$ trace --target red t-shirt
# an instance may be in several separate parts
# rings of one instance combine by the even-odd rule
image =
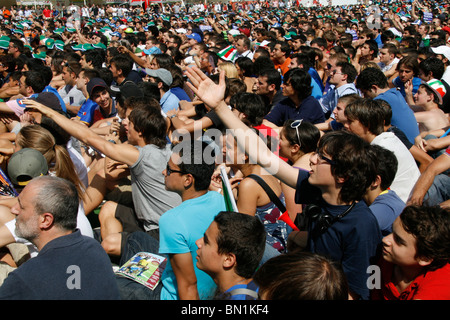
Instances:
[[[276,143],[276,149],[274,152],[274,154],[278,156],[283,160],[287,162],[287,159],[279,156],[279,148],[280,150],[279,143],[279,136],[277,132],[273,129],[263,124],[253,127],[256,129],[263,135],[266,137],[269,136],[272,138],[272,143]]]
[[[404,291],[400,293],[392,282],[393,267],[394,265],[382,259],[380,266],[381,267],[382,279],[381,290],[376,290],[372,292],[372,299],[375,300],[426,300],[450,300],[450,264],[447,264],[443,267],[433,271],[428,271],[418,276]]]

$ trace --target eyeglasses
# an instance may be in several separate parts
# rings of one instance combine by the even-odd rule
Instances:
[[[295,128],[299,146],[301,147],[301,142],[298,129],[301,124],[303,120],[304,119],[298,119],[300,120],[296,120],[292,122],[290,126],[291,128]]]
[[[322,160],[331,165],[335,165],[335,162],[327,157],[326,157],[317,149],[315,153],[317,154],[318,158]]]
[[[167,176],[170,176],[172,172],[173,173],[187,174],[188,173],[183,171],[177,170],[175,170],[170,168],[168,163],[167,162],[166,168],[166,172]]]
[[[341,72],[337,72],[337,70],[333,70],[331,73],[332,75],[339,74],[344,74]]]

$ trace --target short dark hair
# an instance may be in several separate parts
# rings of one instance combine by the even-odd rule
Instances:
[[[396,57],[399,52],[399,50],[398,48],[395,44],[391,43],[384,43],[382,49],[387,49],[389,54],[394,54]]]
[[[336,65],[336,67],[340,67],[343,74],[347,75],[347,83],[353,83],[355,80],[358,74],[357,70],[356,69],[351,63],[347,62],[338,62]]]
[[[246,115],[245,121],[247,125],[252,126],[256,126],[261,124],[264,118],[268,112],[264,107],[264,102],[261,96],[253,93],[245,92],[241,92],[236,94],[231,97],[230,102],[231,107]]]
[[[161,113],[161,109],[159,105],[159,102],[154,99],[149,99],[146,104],[134,107],[129,116],[129,120],[133,123],[135,130],[143,135],[144,141],[148,144],[153,144],[160,148],[165,147],[167,143],[166,136],[166,131],[167,127],[165,119]]]
[[[388,189],[391,185],[394,180],[398,167],[398,160],[393,152],[381,146],[377,145],[372,145],[372,147],[376,153],[378,157],[377,175],[379,175],[381,179],[380,187],[383,191]]]
[[[8,72],[12,72],[15,70],[16,66],[16,60],[13,56],[12,54],[5,54],[7,55],[0,56],[0,61],[6,69]]]
[[[372,89],[373,84],[374,85],[382,89],[387,88],[388,84],[387,78],[381,70],[377,68],[369,67],[361,71],[356,80],[356,87],[361,90],[368,90]]]
[[[374,40],[367,40],[363,43],[368,45],[370,49],[370,51],[373,51],[372,56],[373,57],[377,57],[378,55],[378,45],[376,41]]]
[[[400,215],[400,220],[405,230],[409,233],[416,239],[417,257],[430,259],[434,260],[427,267],[428,270],[435,270],[442,267],[450,262],[450,211],[436,206],[415,206],[411,205],[406,207]]]
[[[280,46],[280,50],[284,53],[285,57],[289,57],[290,56],[290,52],[291,50],[290,46],[288,42],[284,41],[277,40],[275,44],[279,44]]]
[[[92,63],[92,67],[98,69],[102,68],[103,64],[105,60],[103,56],[99,53],[99,51],[91,49],[93,50],[84,51],[84,55],[86,62],[90,62]]]
[[[257,217],[237,212],[232,212],[222,211],[213,219],[217,224],[219,231],[216,241],[218,245],[218,253],[221,254],[233,253],[236,257],[236,274],[247,279],[253,276],[263,256],[266,242],[266,234],[264,226],[261,221]]]
[[[267,83],[270,85],[274,84],[275,85],[275,89],[278,90],[280,89],[282,81],[282,78],[279,72],[273,68],[268,68],[259,72],[259,76],[262,77],[266,77],[267,79]]]
[[[25,84],[30,87],[32,88],[35,93],[39,93],[43,91],[46,85],[46,84],[41,73],[37,71],[31,70],[30,71],[26,71],[21,75],[25,76]]]
[[[332,175],[336,178],[344,178],[339,196],[342,201],[347,202],[360,201],[368,188],[376,178],[376,170],[377,160],[376,155],[368,142],[354,134],[343,130],[327,132],[319,141],[318,150],[327,154],[332,158],[333,162],[331,169]]]
[[[293,59],[297,59],[298,64],[301,65],[303,70],[307,71],[312,67],[314,66],[313,62],[308,54],[304,53],[297,53],[291,56],[292,61]]]
[[[120,54],[115,56],[110,60],[110,64],[114,64],[117,69],[122,71],[123,76],[127,78],[128,74],[132,71],[133,66],[133,62],[129,56],[124,54]]]
[[[211,182],[211,178],[215,168],[215,150],[213,145],[201,140],[196,140],[188,139],[176,144],[174,144],[172,149],[179,154],[181,161],[178,165],[181,171],[191,174],[194,178],[194,187],[196,191],[208,190]]]
[[[382,105],[375,100],[368,98],[363,98],[347,105],[344,111],[346,117],[348,121],[352,121],[357,120],[373,134],[378,135],[384,131],[384,127],[385,111]]]
[[[328,45],[325,39],[324,38],[318,37],[319,38],[314,38],[310,43],[310,45],[316,44],[320,47],[328,48],[327,47]]]
[[[25,48],[23,41],[19,39],[15,38],[10,38],[10,43],[12,43],[14,47],[18,49],[20,53],[24,52],[24,48]]]
[[[419,65],[419,70],[421,70],[424,74],[428,76],[431,72],[433,76],[433,78],[437,79],[441,79],[445,71],[445,66],[441,59],[434,57],[429,57],[422,61]]]

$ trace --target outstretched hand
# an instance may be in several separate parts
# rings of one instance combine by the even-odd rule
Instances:
[[[48,115],[49,113],[53,111],[54,110],[34,100],[28,99],[24,99],[23,102],[27,107],[27,108],[34,109],[44,115]]]
[[[194,67],[186,69],[186,74],[190,81],[191,82],[187,82],[188,87],[206,104],[212,109],[217,108],[223,101],[225,97],[225,92],[226,86],[225,79],[225,75],[224,71],[220,71],[219,84],[214,83],[211,79],[202,72],[199,68],[194,66]]]

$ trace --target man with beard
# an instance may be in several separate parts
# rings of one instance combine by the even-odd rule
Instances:
[[[62,178],[47,176],[32,179],[18,196],[18,203],[12,207],[11,212],[17,215],[16,224],[16,230],[17,234],[33,243],[39,249],[39,254],[26,262],[8,276],[0,289],[0,299],[11,299],[30,300],[34,299],[45,300],[61,299],[65,300],[80,299],[111,299],[115,300],[119,299],[118,289],[114,279],[114,274],[108,257],[98,242],[92,238],[84,237],[76,227],[79,201],[77,190],[72,183]]]

